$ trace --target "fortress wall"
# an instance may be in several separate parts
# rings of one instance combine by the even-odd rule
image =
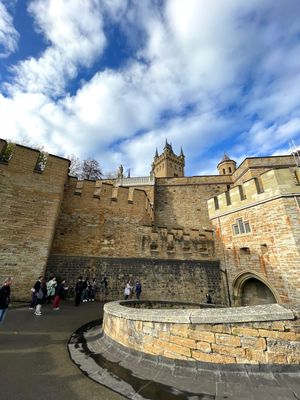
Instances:
[[[16,145],[12,157],[8,163],[0,162],[0,218],[1,222],[0,229],[0,263],[1,267],[0,276],[1,281],[8,275],[14,276],[14,293],[18,293],[18,297],[28,299],[30,293],[29,291],[38,275],[42,274],[45,268],[54,233],[54,229],[63,195],[63,189],[68,175],[69,161],[49,154],[45,170],[41,172],[34,170],[39,156],[39,151]]]
[[[141,246],[141,238],[145,230],[144,225],[152,225],[153,212],[148,198],[143,190],[125,187],[118,187],[99,181],[78,181],[74,178],[70,178],[66,189],[63,203],[57,226],[51,254],[63,254],[83,256],[113,256],[132,257],[139,254]]]
[[[211,226],[208,215],[207,206],[207,201],[210,197],[218,194],[227,189],[227,185],[232,183],[230,176],[217,176],[213,177],[198,177],[184,178],[158,179],[155,189],[155,207],[154,211],[155,217],[155,225],[159,226],[185,228],[198,228],[196,229],[210,228]]]
[[[235,185],[241,184],[250,179],[259,176],[263,173],[273,168],[284,167],[295,167],[295,162],[293,156],[272,156],[270,157],[260,157],[246,158],[232,175],[233,180]]]
[[[233,187],[226,193],[222,193],[214,198],[210,198],[207,203],[208,207],[209,217],[214,218],[225,213],[231,212],[243,207],[247,207],[257,202],[263,202],[279,196],[293,194],[300,194],[300,186],[298,182],[299,181],[300,169],[295,167],[290,168],[275,169],[264,172],[257,178],[253,178],[245,182],[241,185],[237,185]]]
[[[205,302],[206,291],[210,291],[213,301],[217,303],[224,301],[219,266],[219,262],[205,261],[185,261],[137,258],[80,257],[60,255],[52,255],[49,259],[47,270],[67,279],[68,284],[73,285],[75,284],[79,275],[97,278],[99,283],[103,277],[107,275],[109,284],[109,292],[106,300],[124,299],[124,286],[129,278],[133,285],[138,278],[142,283],[142,299],[155,300],[173,300],[193,302]]]
[[[300,216],[299,212],[300,190],[295,174],[300,169],[290,168],[267,171],[261,176],[262,192],[257,194],[257,188],[253,179],[243,184],[243,191],[247,197],[244,201],[238,198],[237,188],[230,189],[231,205],[226,205],[224,194],[218,196],[220,209],[216,210],[213,198],[208,201],[210,214],[216,233],[216,251],[222,261],[222,267],[229,271],[229,280],[232,294],[233,290],[232,285],[237,275],[244,272],[251,271],[263,279],[278,296],[278,301],[283,303],[300,302],[300,283],[298,274],[300,234]],[[239,219],[249,222],[251,231],[243,234],[234,234],[233,230]]]

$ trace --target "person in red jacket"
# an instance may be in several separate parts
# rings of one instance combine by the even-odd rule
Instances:
[[[65,279],[63,279],[57,289],[56,294],[54,299],[53,304],[52,306],[53,310],[59,310],[59,306],[62,298],[63,298],[65,294],[68,289],[65,284]]]

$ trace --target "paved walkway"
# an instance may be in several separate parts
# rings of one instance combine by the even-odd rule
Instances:
[[[44,305],[42,317],[36,316],[27,308],[10,309],[3,325],[0,325],[0,398],[7,400],[30,400],[38,398],[45,400],[119,400],[126,398],[86,377],[70,359],[67,344],[72,333],[84,324],[102,318],[102,305],[98,303],[85,303],[76,309],[72,303],[64,302],[59,311],[55,311]],[[233,374],[220,371],[192,371],[177,365],[154,365],[143,357],[138,360],[119,351],[115,345],[109,344],[104,348],[99,340],[100,326],[94,331],[90,331],[90,343],[95,357],[88,357],[77,348],[82,369],[93,378],[117,390],[128,398],[134,399],[173,400],[205,400],[212,399],[221,400],[225,399],[238,400],[300,400],[300,374],[283,373],[256,374],[250,370],[243,373]],[[117,372],[118,380],[108,371],[111,366]],[[101,354],[105,355],[100,364],[96,362],[101,358]],[[123,383],[127,384],[122,391]]]
[[[85,303],[76,309],[71,303],[64,302],[59,311],[54,311],[47,306],[43,306],[43,315],[39,317],[34,315],[32,311],[27,308],[10,309],[3,324],[0,328],[0,398],[7,400],[30,400],[38,398],[45,400],[119,400],[125,398],[88,379],[71,361],[68,353],[67,344],[71,334],[79,327],[88,322],[102,317],[102,306],[98,303]]]
[[[87,375],[101,384],[112,388],[128,398],[134,400],[271,400],[300,400],[300,371],[298,367],[281,366],[265,367],[263,372],[255,365],[243,365],[235,366],[176,361],[162,357],[151,356],[127,350],[101,334],[101,326],[93,326],[91,324],[82,328],[74,334],[69,345],[71,357]]]

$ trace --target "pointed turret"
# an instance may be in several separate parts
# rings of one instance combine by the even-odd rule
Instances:
[[[181,157],[185,157],[183,151],[182,146],[181,148],[180,155]]]
[[[217,168],[219,172],[220,175],[230,175],[234,173],[236,169],[236,162],[233,160],[224,152],[224,155],[221,161],[217,166]]]
[[[158,149],[156,148],[155,156],[153,157],[158,158]]]

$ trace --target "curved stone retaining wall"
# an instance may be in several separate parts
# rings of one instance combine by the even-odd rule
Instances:
[[[149,309],[145,303],[145,309],[133,307],[135,302],[118,302],[105,303],[103,327],[104,333],[113,340],[128,348],[154,355],[158,355],[174,359],[195,360],[206,362],[226,364],[300,364],[300,326],[297,311],[285,308],[277,304],[260,306],[246,307],[207,309],[165,309]]]

